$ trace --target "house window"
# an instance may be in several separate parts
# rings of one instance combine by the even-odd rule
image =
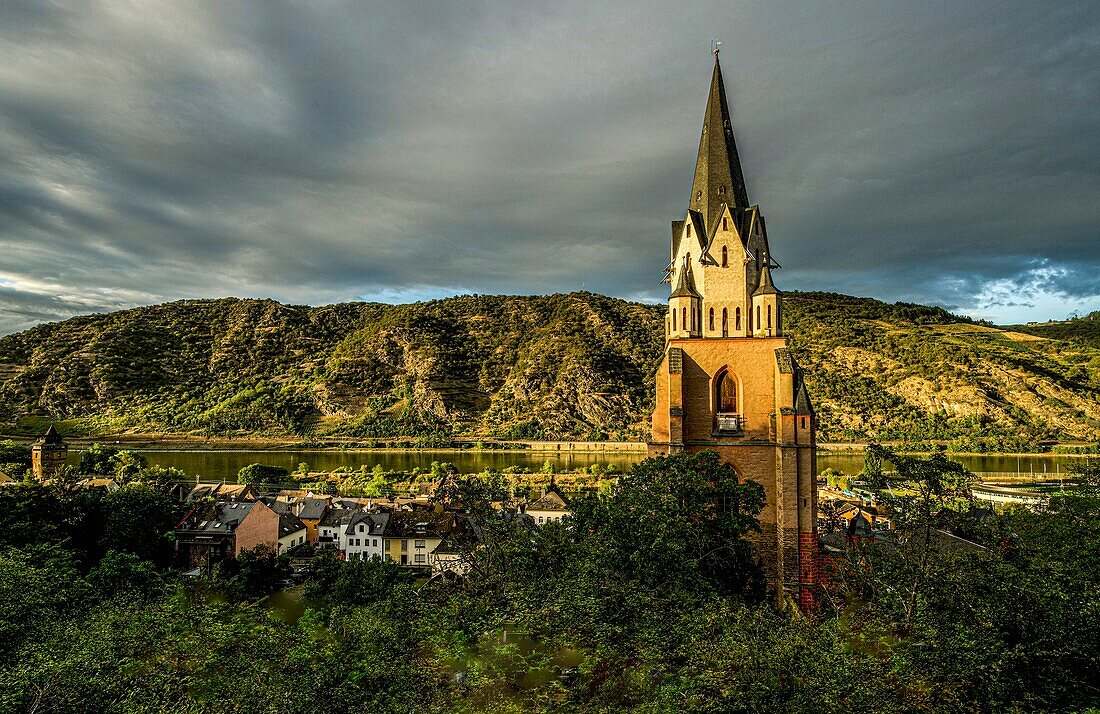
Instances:
[[[415,554],[415,564],[424,564],[426,561],[426,556],[423,554]]]
[[[364,533],[364,527],[361,523],[358,528],[358,532],[362,533],[363,531]]]
[[[728,336],[728,313],[726,308],[722,308],[722,336],[724,337]]]
[[[538,519],[538,523],[543,525],[544,519],[541,515]]]
[[[384,550],[386,551],[390,551],[391,541],[389,540],[385,540],[384,543]]]
[[[722,267],[728,267],[728,250],[726,246],[723,245],[721,255],[722,255],[721,264]],[[725,219],[723,219],[723,229],[725,229]]]
[[[741,310],[739,307],[735,309],[735,330],[741,331]]]
[[[408,539],[402,539],[401,545],[401,549],[404,550],[408,550]]]
[[[378,545],[378,539],[373,539],[372,545],[373,547],[377,547]]]
[[[714,313],[714,307],[709,308],[709,330],[713,332],[715,328]]]
[[[425,540],[421,539],[417,539],[414,543],[415,548],[424,548],[426,545]]]

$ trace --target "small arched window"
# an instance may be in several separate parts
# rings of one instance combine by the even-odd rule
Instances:
[[[734,414],[738,412],[737,407],[737,398],[736,381],[733,375],[726,371],[719,375],[716,387],[716,400],[719,413],[726,414]]]
[[[728,334],[728,316],[727,309],[723,307],[722,312],[722,336],[727,338]]]
[[[721,264],[723,268],[728,267],[728,250],[726,246],[722,246],[721,257]],[[725,219],[722,220],[725,221]]]
[[[688,328],[688,323],[687,308],[683,306],[681,313],[681,323],[682,329],[687,330]]]
[[[728,219],[725,217],[723,217],[722,222],[722,230],[724,231],[728,230]]]
[[[741,308],[739,307],[735,309],[735,330],[740,331],[741,329]]]
[[[686,231],[687,236],[690,237],[692,236],[692,231],[691,226],[692,225],[688,224]]]
[[[772,326],[772,307],[769,303],[767,310],[767,327],[770,329]]]
[[[673,332],[677,331],[677,326],[676,313],[675,309],[671,309],[671,323]]]
[[[757,304],[756,309],[756,318],[755,323],[758,329],[761,324],[761,306]]]
[[[714,307],[709,308],[709,330],[713,332],[715,328],[714,315]]]

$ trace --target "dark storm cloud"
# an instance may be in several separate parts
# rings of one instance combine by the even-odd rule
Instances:
[[[710,70],[709,39],[723,38],[723,63],[751,198],[764,208],[784,288],[823,289],[931,303],[1004,320],[1100,308],[1100,118],[1100,8],[1093,2],[1044,5],[989,2],[929,4],[633,3],[215,3],[177,1],[161,3],[5,3],[0,18],[0,331],[69,315],[183,297],[262,296],[312,303],[358,298],[408,300],[465,292],[547,292],[585,289],[659,301],[669,221],[684,211]]]

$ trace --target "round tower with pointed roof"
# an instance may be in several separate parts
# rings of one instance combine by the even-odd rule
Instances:
[[[55,426],[51,424],[47,430],[32,446],[32,474],[38,480],[45,480],[57,474],[66,464],[68,448]]]

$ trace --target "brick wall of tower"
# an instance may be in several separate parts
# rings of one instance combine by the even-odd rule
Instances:
[[[67,447],[63,445],[42,444],[34,444],[32,448],[32,473],[36,479],[41,480],[50,478],[57,474],[66,465],[67,457]]]
[[[733,338],[672,340],[668,348],[681,351],[679,373],[670,374],[668,352],[657,373],[657,401],[653,415],[653,437],[650,447],[651,455],[714,450],[743,477],[762,484],[767,501],[760,515],[761,533],[755,538],[766,577],[780,600],[791,599],[800,606],[809,606],[813,595],[803,596],[813,582],[812,553],[816,546],[815,448],[812,417],[794,413],[794,372],[779,368],[775,350],[787,347],[785,338]],[[744,419],[743,434],[733,435],[715,433],[715,378],[723,368],[736,375],[739,393],[738,408]],[[670,436],[681,434],[682,446]]]

